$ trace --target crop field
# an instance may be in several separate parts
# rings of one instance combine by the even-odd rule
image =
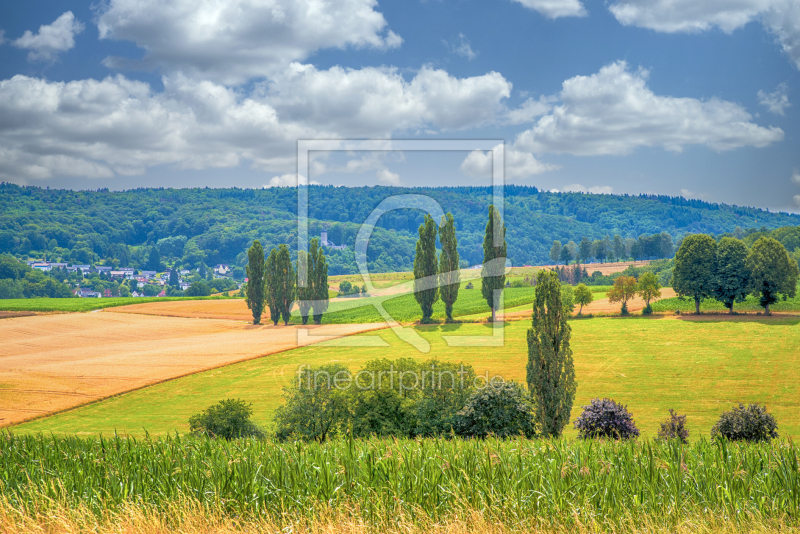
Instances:
[[[609,397],[628,406],[643,436],[654,437],[669,408],[687,415],[691,440],[707,437],[719,414],[739,402],[765,404],[778,420],[780,436],[800,437],[800,318],[761,318],[746,316],[730,319],[710,316],[699,318],[669,316],[652,318],[596,318],[570,321],[578,387],[572,420],[593,397]],[[115,431],[137,435],[188,431],[188,418],[220,399],[240,398],[253,403],[255,422],[269,428],[275,408],[281,404],[281,389],[292,381],[299,366],[337,362],[356,370],[370,359],[407,357],[471,363],[478,374],[524,382],[527,351],[525,337],[529,321],[506,322],[503,347],[448,346],[446,336],[488,336],[492,325],[471,323],[413,327],[430,345],[429,353],[421,353],[399,339],[391,329],[356,335],[356,339],[375,335],[389,346],[341,346],[354,338],[317,344],[184,377],[14,427],[16,433],[48,432],[111,435]],[[575,431],[568,425],[565,436],[576,437]]]
[[[20,299],[0,299],[0,311],[61,312],[84,312],[113,307],[156,302],[200,300],[213,300],[220,297],[139,297],[135,298],[117,297],[109,298],[42,298]]]
[[[278,444],[267,441],[200,440],[183,437],[138,440],[111,436],[104,439],[0,436],[0,468],[7,527],[37,514],[59,531],[67,521],[54,521],[53,506],[88,512],[90,526],[91,517],[135,507],[171,517],[175,506],[195,504],[198,510],[236,518],[236,523],[271,519],[279,525],[269,531],[295,532],[295,523],[313,522],[337,512],[360,522],[363,533],[368,525],[406,532],[400,521],[444,523],[477,515],[485,521],[529,532],[633,531],[633,525],[650,524],[674,533],[677,526],[697,519],[713,525],[709,515],[732,525],[753,523],[776,528],[797,527],[800,510],[800,450],[792,443],[741,445],[703,441],[685,447],[677,443],[595,443],[512,440],[340,440],[324,444]]]
[[[172,378],[234,362],[271,354],[302,345],[370,329],[371,325],[327,325],[312,327],[315,337],[299,339],[294,327],[253,326],[241,322],[94,312],[86,314],[60,314],[44,316],[11,318],[0,321],[0,426],[62,410]]]

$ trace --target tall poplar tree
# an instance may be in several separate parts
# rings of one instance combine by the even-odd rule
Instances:
[[[716,277],[716,254],[717,244],[713,238],[705,234],[693,234],[685,237],[675,257],[675,266],[673,271],[672,286],[679,296],[688,296],[694,298],[696,309],[696,314],[700,314],[700,301],[713,296],[717,284]]]
[[[265,304],[265,261],[263,248],[259,240],[255,240],[252,245],[248,250],[248,264],[246,267],[246,271],[248,279],[245,295],[245,301],[253,316],[253,324],[260,324],[261,318]]]
[[[528,388],[531,395],[536,401],[537,417],[543,434],[547,437],[558,437],[568,423],[577,387],[572,352],[570,346],[571,328],[567,322],[568,313],[562,305],[561,292],[561,284],[555,272],[542,270],[538,274],[533,312],[532,327],[527,333],[528,353],[528,361],[526,371]]]
[[[506,229],[498,211],[494,206],[490,205],[483,246],[484,254],[484,261],[481,272],[482,280],[482,295],[491,309],[493,323],[496,319],[496,311],[499,306],[500,295],[505,285],[505,260],[507,256],[507,247],[505,239]],[[496,225],[500,227],[501,243],[495,247],[494,238],[494,229]]]
[[[280,284],[278,270],[277,249],[272,248],[266,260],[264,289],[266,296],[266,304],[270,311],[270,316],[275,326],[277,326],[280,316],[279,298]],[[248,280],[248,287],[250,282]]]
[[[296,278],[293,266],[291,260],[290,253],[287,245],[282,244],[278,247],[277,258],[277,267],[279,278],[277,286],[279,292],[277,300],[279,311],[285,325],[288,325],[290,318],[291,308],[295,298]]]
[[[433,307],[439,296],[438,287],[431,281],[436,279],[438,270],[436,250],[436,225],[431,216],[426,214],[424,221],[418,229],[419,238],[416,244],[416,252],[414,260],[414,266],[415,288],[414,295],[422,310],[422,323],[430,322],[433,311]]]
[[[312,307],[312,301],[314,297],[313,276],[313,266],[311,256],[305,251],[300,250],[298,253],[296,268],[298,283],[296,292],[302,324],[306,326]],[[305,280],[305,287],[300,286],[300,280]]]
[[[729,313],[733,314],[733,306],[735,302],[743,302],[749,291],[749,274],[746,264],[748,251],[746,246],[741,240],[731,237],[723,237],[719,242],[717,248],[716,265],[717,269],[716,276],[716,285],[714,291],[714,297],[729,309]]]
[[[310,244],[310,256],[313,266],[310,270],[310,274],[313,281],[313,319],[316,325],[321,323],[324,312],[328,309],[329,300],[328,289],[328,268],[323,248],[320,246],[318,238],[313,238]]]
[[[439,289],[441,298],[445,305],[446,322],[453,322],[452,312],[454,304],[457,300],[460,284],[459,255],[457,248],[457,240],[454,219],[451,213],[447,213],[442,219],[439,229],[439,238],[442,246],[442,250],[439,259]]]

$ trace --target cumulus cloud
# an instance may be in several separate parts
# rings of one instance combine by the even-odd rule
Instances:
[[[800,171],[794,169],[793,173],[792,178],[791,177],[792,182],[798,185],[800,185]]]
[[[132,41],[145,51],[144,59],[137,61],[114,57],[106,58],[105,65],[116,68],[161,68],[163,72],[180,72],[189,77],[207,79],[227,84],[239,84],[249,79],[269,76],[295,61],[301,61],[317,50],[328,48],[365,47],[382,49],[398,47],[403,40],[388,28],[383,15],[376,10],[377,0],[233,0],[229,1],[215,0],[199,2],[191,0],[110,0],[101,10],[97,19],[100,38]]]
[[[703,100],[655,95],[647,85],[648,72],[641,69],[633,73],[623,60],[603,67],[598,73],[590,76],[577,76],[564,82],[559,97],[561,104],[554,107],[550,113],[540,118],[532,128],[519,134],[515,143],[517,149],[537,153],[566,153],[578,155],[625,155],[642,146],[659,146],[678,153],[687,145],[704,145],[719,151],[745,146],[761,147],[783,139],[784,131],[775,127],[762,127],[750,121],[752,117],[740,105],[716,99]]]
[[[488,151],[475,150],[469,153],[460,166],[461,172],[468,176],[478,178],[492,177],[493,155],[494,151],[505,151],[504,156],[505,170],[503,175],[507,178],[523,178],[549,171],[556,170],[561,166],[543,163],[534,158],[532,154],[501,145],[497,145],[493,151]]]
[[[782,83],[777,86],[775,91],[771,93],[767,93],[761,90],[757,93],[759,104],[767,107],[767,108],[772,114],[785,115],[785,109],[791,106],[788,99],[788,87],[786,83]]]
[[[534,10],[547,17],[553,19],[561,17],[574,16],[582,17],[588,14],[580,0],[513,0],[530,9]]]
[[[580,184],[572,184],[563,187],[562,190],[564,192],[576,192],[596,194],[613,194],[613,186],[596,186],[586,187]]]
[[[440,129],[466,128],[494,120],[502,111],[502,100],[508,96],[511,85],[495,72],[481,77],[458,79],[442,71],[423,69],[408,83],[392,69],[345,70],[337,67],[326,71],[295,64],[287,73],[247,93],[209,81],[198,81],[179,74],[163,77],[164,92],[154,92],[147,83],[133,81],[121,75],[100,80],[53,82],[19,75],[0,82],[0,173],[0,178],[17,181],[67,175],[103,177],[115,174],[142,174],[148,166],[168,164],[181,168],[201,169],[249,164],[261,170],[284,173],[295,167],[296,139],[387,137],[404,128],[430,126]]]
[[[728,34],[754,20],[759,20],[776,38],[784,51],[800,70],[800,4],[795,0],[705,0],[699,2],[695,0],[619,0],[608,8],[621,24],[647,28],[662,32],[697,32],[704,31],[717,27]]]
[[[477,126],[494,121],[504,110],[503,101],[510,95],[511,83],[495,72],[468,78],[455,78],[444,71],[423,67],[410,82],[405,80],[396,69],[369,67],[357,70],[334,67],[322,71],[313,66],[294,63],[289,68],[261,86],[264,97],[274,104],[283,116],[300,123],[337,131],[343,137],[371,136],[378,137],[396,130],[419,128],[429,125],[442,130],[458,130]]]
[[[399,186],[401,183],[399,174],[391,172],[387,169],[380,169],[376,174],[377,179],[382,183],[386,185],[395,186]]]
[[[58,53],[71,49],[75,46],[74,36],[84,31],[84,25],[76,19],[71,11],[67,11],[59,17],[50,25],[41,25],[38,32],[34,35],[29,29],[21,37],[11,42],[14,46],[23,49],[29,50],[28,57],[29,61],[40,60],[52,61]],[[4,41],[3,36],[0,32],[0,42]]]
[[[702,200],[707,198],[707,194],[703,193],[696,193],[684,188],[680,189],[681,196],[687,199],[698,199]]]
[[[553,103],[558,101],[557,97],[543,95],[537,100],[529,98],[518,108],[509,110],[506,115],[505,122],[514,125],[533,122],[537,118],[549,112],[553,108]]]
[[[292,173],[288,173],[271,178],[269,184],[265,184],[262,188],[283,187],[297,187],[298,185],[309,185],[308,179],[305,176]],[[312,180],[310,185],[318,185],[320,183]]]
[[[442,41],[445,46],[453,53],[471,60],[475,58],[477,54],[473,51],[469,42],[464,35],[460,32],[458,41],[449,42],[445,40]]]
[[[800,206],[800,195],[794,195],[793,199],[795,203],[799,208]]]

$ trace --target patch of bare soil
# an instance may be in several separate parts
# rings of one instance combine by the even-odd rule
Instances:
[[[0,322],[0,426],[12,424],[167,380],[240,361],[273,354],[301,346],[385,327],[381,324],[353,325],[287,326],[255,325],[226,320],[165,317],[127,313],[98,312],[12,318]]]

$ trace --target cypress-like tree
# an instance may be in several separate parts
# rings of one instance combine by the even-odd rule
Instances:
[[[583,263],[586,264],[591,256],[592,245],[588,238],[584,236],[581,240],[579,246],[579,256]]]
[[[252,245],[248,250],[248,263],[246,270],[248,280],[246,288],[245,300],[253,316],[253,324],[260,324],[261,318],[265,304],[265,261],[263,248],[259,240],[255,240]]]
[[[714,297],[721,302],[729,309],[729,313],[733,313],[733,303],[743,301],[749,292],[749,274],[747,269],[746,262],[748,252],[746,246],[741,240],[731,237],[723,237],[718,244],[716,262],[717,269],[716,278],[717,284],[714,291]]]
[[[713,238],[705,234],[693,234],[685,237],[675,257],[675,266],[673,271],[672,286],[679,296],[690,296],[695,300],[696,314],[700,314],[700,301],[705,298],[712,297],[717,284],[716,277],[716,252],[717,244]]]
[[[418,228],[419,238],[416,244],[416,251],[414,263],[415,290],[414,295],[422,310],[422,323],[430,322],[433,311],[433,307],[439,296],[438,287],[430,282],[437,276],[438,268],[436,250],[436,224],[430,215],[426,215],[423,224]]]
[[[296,277],[287,245],[282,244],[278,247],[277,258],[277,271],[279,277],[277,287],[279,292],[277,300],[280,314],[286,326],[289,322],[292,305],[295,299]]]
[[[328,268],[323,248],[319,244],[319,238],[313,238],[310,244],[310,257],[313,267],[309,270],[312,280],[314,304],[313,307],[313,317],[315,324],[321,324],[323,314],[327,310],[329,301],[328,290]]]
[[[454,219],[451,213],[447,213],[442,219],[439,229],[439,238],[442,246],[442,250],[439,259],[439,289],[441,298],[445,305],[446,322],[453,322],[452,312],[454,304],[457,300],[460,284],[459,255],[457,248],[457,240]]]
[[[306,326],[312,307],[312,301],[314,297],[314,291],[312,274],[313,268],[311,257],[307,252],[301,250],[298,253],[297,265],[296,269],[298,282],[296,293],[301,316],[302,324]],[[305,276],[305,287],[300,287],[300,282]]]
[[[538,418],[542,433],[547,437],[559,437],[568,422],[577,387],[572,352],[570,346],[571,328],[567,322],[567,313],[562,304],[561,297],[561,285],[556,272],[542,270],[538,274],[533,313],[532,328],[528,330],[527,337],[528,346],[527,381],[529,392],[536,401]]]
[[[146,270],[156,271],[156,272],[160,271],[161,263],[161,257],[157,248],[158,247],[152,246],[150,250],[147,263],[146,265],[147,269]]]
[[[270,316],[275,326],[277,326],[280,316],[280,307],[279,303],[280,289],[280,284],[277,251],[274,247],[270,252],[266,260],[264,289],[266,297],[266,304],[270,311]],[[248,281],[248,289],[250,282]]]
[[[173,266],[173,267],[170,272],[168,284],[173,287],[177,289],[180,285],[180,280],[177,269]]]
[[[496,311],[499,306],[500,294],[505,285],[505,261],[507,254],[507,247],[505,239],[506,229],[497,209],[492,204],[489,208],[489,213],[483,246],[484,254],[484,261],[481,272],[482,280],[482,295],[491,309],[493,323],[496,319]],[[494,245],[494,229],[496,225],[501,227],[502,240],[498,247]]]
[[[791,258],[783,245],[777,240],[767,237],[760,237],[753,245],[746,261],[746,265],[750,273],[750,288],[754,295],[760,295],[760,303],[765,309],[765,314],[770,315],[769,305],[777,301],[780,294],[784,296],[793,298],[796,294],[797,281],[800,274],[797,262]]]

